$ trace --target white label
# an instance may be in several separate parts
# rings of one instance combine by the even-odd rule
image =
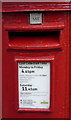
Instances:
[[[19,108],[49,108],[50,106],[50,62],[18,62],[18,86],[19,90],[18,88],[19,94]]]
[[[30,13],[30,24],[42,24],[42,13]]]

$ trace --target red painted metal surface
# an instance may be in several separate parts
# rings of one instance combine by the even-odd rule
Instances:
[[[3,12],[14,12],[12,11],[16,12],[21,11],[19,12],[24,11],[64,11],[68,10],[66,11],[71,10],[71,6],[70,8],[71,4],[68,2],[60,2],[56,1],[58,2],[35,2],[35,6],[34,7],[34,2],[19,2],[21,3],[17,2],[19,3],[14,2],[10,3],[11,2],[5,3],[3,3]]]
[[[69,27],[69,114],[70,112],[69,117],[71,120],[71,99],[70,95],[71,91],[71,66],[70,68],[71,64],[71,27]],[[69,12],[69,26],[71,26],[71,12]],[[71,2],[70,3],[71,5]]]
[[[2,63],[3,71],[3,75],[2,73],[3,79],[3,118],[68,118],[69,116],[69,3],[41,3],[35,3],[35,7],[33,3],[3,3],[3,39],[2,43],[3,51],[3,65]],[[18,74],[17,69],[17,61],[51,61],[52,65],[51,70],[51,106],[50,110],[44,111],[43,109],[41,114],[41,110],[36,110],[38,109],[33,110],[34,112],[28,110],[24,111],[21,109],[19,112],[18,107],[18,84],[17,79]],[[39,11],[43,13],[43,21],[42,25],[30,25],[29,22],[29,11]]]

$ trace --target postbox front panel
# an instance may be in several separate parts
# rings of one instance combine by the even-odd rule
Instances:
[[[3,117],[6,118],[67,118],[68,116],[68,100],[66,99],[68,94],[68,80],[67,82],[68,76],[68,68],[67,63],[68,65],[68,58],[67,60],[68,54],[68,21],[67,12],[39,12],[43,14],[41,18],[42,20],[41,24],[34,24],[33,21],[31,25],[30,20],[30,12],[21,12],[19,13],[3,13]]]

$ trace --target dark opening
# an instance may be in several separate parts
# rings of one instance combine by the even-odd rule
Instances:
[[[30,48],[31,47],[32,48],[37,47],[41,48],[39,47],[46,47],[44,48],[54,46],[59,46],[60,45],[59,34],[60,36],[60,31],[53,31],[51,32],[9,32],[9,46],[13,47],[17,47],[22,48],[20,47],[24,48],[27,47],[25,48]]]

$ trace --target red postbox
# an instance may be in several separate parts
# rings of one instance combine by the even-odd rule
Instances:
[[[69,3],[63,2],[65,3],[59,3],[61,2],[55,3],[35,3],[35,4],[31,2],[29,3],[3,3],[3,42],[2,40],[3,46],[3,82],[3,118],[68,118],[69,116],[69,13]]]

